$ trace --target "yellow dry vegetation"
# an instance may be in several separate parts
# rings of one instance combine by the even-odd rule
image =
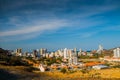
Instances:
[[[88,72],[90,73],[85,73],[85,74],[80,71],[77,71],[73,73],[65,73],[65,74],[57,71],[51,72],[43,72],[45,73],[41,72],[43,73],[39,72],[41,73],[37,72],[41,75],[46,76],[50,76],[56,78],[62,78],[60,77],[64,78],[68,77],[66,78],[74,78],[72,77],[76,78],[80,78],[81,77],[82,78],[87,77],[85,78],[90,77],[94,77],[107,78],[120,78],[120,68],[111,68],[113,69],[108,69],[96,70],[92,70]]]
[[[64,78],[69,77],[69,78],[78,77],[82,76],[82,73],[80,72],[76,72],[72,74],[71,72],[71,74],[67,73],[64,74],[60,72],[46,72],[45,74],[49,76],[55,77],[58,78],[62,78],[60,77]]]
[[[92,70],[90,73],[90,74],[99,73],[99,76],[102,78],[120,78],[120,69],[118,68],[111,68],[113,69],[108,69],[96,70]]]
[[[111,77],[111,80],[115,80],[117,79],[113,79],[115,78],[119,78],[119,79],[116,80],[119,80],[120,80],[120,74],[120,68],[112,68],[108,69],[96,70],[91,70],[87,72],[89,73],[82,73],[81,71],[71,72],[73,73],[67,72],[65,74],[59,71],[57,71],[49,72],[51,71],[45,72],[36,71],[32,72],[27,72],[23,70],[28,67],[22,66],[4,66],[0,65],[0,69],[4,69],[8,71],[16,71],[16,73],[14,74],[20,73],[18,74],[24,76],[24,74],[26,78],[31,77],[28,75],[33,75],[31,78],[35,78],[37,77],[34,77],[35,75],[39,77],[38,78],[41,78],[41,80],[51,80],[49,79],[54,80],[58,79],[61,80],[81,80],[79,79],[83,80],[80,78],[86,78],[85,80],[89,79],[91,77],[93,78],[90,80],[97,79],[95,80],[100,80],[101,77],[101,80],[104,78],[108,78],[110,79]],[[39,79],[35,79],[37,80]]]

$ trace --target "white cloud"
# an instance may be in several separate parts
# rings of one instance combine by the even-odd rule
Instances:
[[[6,37],[1,37],[0,42],[6,42],[11,41],[9,42],[16,41],[26,40],[30,39],[35,38],[41,34],[39,33],[29,33],[31,34],[19,35],[12,36]]]
[[[99,32],[86,32],[88,33],[81,34],[80,37],[85,38],[87,38],[97,34]]]
[[[46,30],[52,30],[57,29],[61,27],[65,26],[65,22],[61,20],[55,20],[53,21],[48,21],[43,23],[39,25],[37,24],[38,25],[30,26],[30,25],[26,27],[23,27],[19,29],[9,31],[1,32],[0,33],[1,38],[3,36],[10,36],[19,35],[32,33],[37,32],[42,32]]]
[[[100,5],[102,6],[98,5],[92,5],[94,6],[89,5],[91,6],[83,6],[79,8],[80,11],[81,12],[75,15],[73,15],[73,17],[78,18],[78,17],[81,18],[85,18],[90,17],[96,15],[97,15],[111,11],[112,11],[119,8],[119,6],[115,5]],[[72,14],[71,13],[71,15],[72,15]]]

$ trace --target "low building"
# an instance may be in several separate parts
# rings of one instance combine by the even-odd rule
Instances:
[[[105,65],[104,65],[96,65],[91,67],[94,69],[105,69],[109,67]]]
[[[41,72],[45,72],[45,69],[42,64],[38,66],[40,67],[39,68]]]

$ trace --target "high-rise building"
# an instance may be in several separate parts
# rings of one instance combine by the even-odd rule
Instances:
[[[81,53],[82,51],[81,47],[79,52]]]
[[[37,50],[33,50],[33,54],[34,58],[36,58],[38,53],[37,54]]]
[[[74,56],[77,57],[78,56],[77,52],[77,48],[74,48]]]
[[[22,48],[18,48],[17,50],[16,48],[16,56],[22,56]]]
[[[61,57],[65,56],[63,55],[63,51],[62,50],[58,50],[58,53],[60,56]]]
[[[73,54],[73,50],[69,49],[68,52],[68,57],[71,58],[72,58]]]
[[[16,53],[22,53],[22,49],[21,48],[17,48],[19,49],[16,49]]]
[[[114,56],[116,58],[120,58],[120,48],[117,48],[113,50]]]
[[[38,49],[36,49],[37,53],[37,57],[40,58],[40,50]]]
[[[40,52],[41,57],[42,55],[47,53],[47,49],[44,49],[42,48],[41,47]]]
[[[82,49],[80,49],[78,53],[78,56],[82,55]]]
[[[64,59],[67,59],[67,48],[65,48],[64,51]]]
[[[73,64],[73,59],[71,58],[69,58],[69,65]]]
[[[77,51],[77,48],[74,48],[74,53],[78,52]]]
[[[77,62],[77,57],[73,57],[73,64],[75,64],[76,65],[78,61]]]

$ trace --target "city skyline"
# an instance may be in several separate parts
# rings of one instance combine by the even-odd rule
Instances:
[[[91,0],[93,1],[87,0],[36,0],[29,0],[29,2],[26,0],[20,0],[22,1],[14,0],[0,0],[0,47],[6,49],[10,49],[14,50],[18,48],[22,48],[26,50],[26,51],[32,49],[46,48],[49,50],[56,50],[66,48],[75,48],[79,49],[81,48],[84,50],[89,50],[98,49],[98,45],[100,44],[106,49],[108,49],[116,47],[120,47],[120,36],[119,38],[120,30],[120,22],[119,24],[120,18],[120,1],[118,0],[113,0],[115,1],[109,0]]]

